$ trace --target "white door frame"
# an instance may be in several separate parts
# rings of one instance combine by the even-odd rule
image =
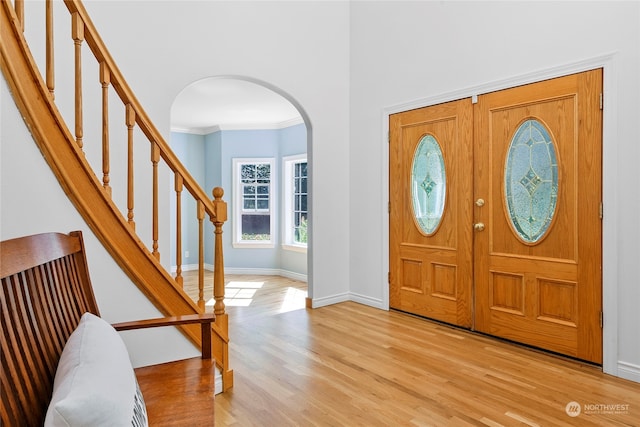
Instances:
[[[603,329],[603,371],[608,374],[619,376],[618,367],[618,274],[616,263],[618,258],[616,240],[618,232],[614,217],[616,203],[618,196],[617,167],[618,151],[616,143],[617,137],[616,119],[617,115],[617,95],[616,54],[612,53],[535,72],[417,100],[384,108],[382,116],[382,130],[383,152],[381,169],[383,173],[382,196],[382,212],[385,212],[385,223],[383,227],[383,244],[380,277],[383,278],[382,308],[389,310],[389,286],[387,279],[389,268],[389,215],[388,211],[389,191],[389,116],[393,114],[465,98],[471,98],[475,102],[478,95],[554,78],[591,70],[599,68],[603,69],[603,189],[603,204],[605,212],[603,216],[603,274],[602,279],[604,324]]]

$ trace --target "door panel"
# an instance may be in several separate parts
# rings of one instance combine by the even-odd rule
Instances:
[[[484,95],[479,98],[474,118],[476,132],[475,181],[475,196],[487,200],[484,206],[475,208],[475,220],[486,224],[485,230],[476,232],[474,238],[475,315],[476,329],[494,335],[599,363],[602,359],[602,342],[600,325],[601,295],[601,220],[599,214],[601,198],[601,117],[599,106],[602,79],[601,69]],[[557,164],[557,187],[552,191],[557,202],[547,230],[537,241],[529,241],[517,232],[505,198],[508,153],[517,130],[529,120],[541,124],[546,129],[554,147]],[[539,157],[533,147],[542,143],[530,139],[530,164],[520,164],[518,173],[523,177],[510,181],[520,190],[519,203],[530,207],[529,221],[533,223],[540,220],[535,213],[540,202],[537,184],[545,180],[538,175]]]
[[[390,119],[390,307],[466,327],[471,327],[472,235],[471,229],[472,211],[469,201],[472,195],[472,103],[467,99],[392,115]],[[432,221],[430,200],[443,201],[441,216]],[[426,159],[430,155],[438,157],[440,152],[444,171],[444,182],[439,181],[440,167],[438,162]],[[431,141],[434,148],[423,158],[421,141]],[[438,190],[444,191],[444,198],[433,197]],[[438,173],[427,173],[427,164],[431,170],[436,169]]]

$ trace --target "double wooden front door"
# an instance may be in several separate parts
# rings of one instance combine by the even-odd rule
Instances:
[[[477,104],[465,99],[392,115],[390,121],[390,307],[597,363],[602,363],[601,302],[601,235],[602,127],[601,114],[602,70],[596,70],[478,96]]]

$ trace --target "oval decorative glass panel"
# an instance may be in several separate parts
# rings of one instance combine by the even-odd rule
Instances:
[[[540,121],[533,119],[528,119],[520,125],[510,143],[505,165],[504,195],[510,222],[518,237],[526,243],[535,243],[542,239],[548,230],[556,212],[558,192],[558,167],[555,147],[550,135],[546,128]]]
[[[443,154],[440,145],[432,135],[426,135],[420,140],[415,151],[411,171],[412,204],[414,217],[422,232],[428,235],[433,233],[440,223],[444,209],[446,190],[446,177]]]

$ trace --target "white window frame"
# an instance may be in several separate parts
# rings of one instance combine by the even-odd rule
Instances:
[[[297,163],[307,163],[307,153],[302,154],[282,157],[283,185],[283,205],[282,246],[283,250],[288,250],[305,253],[307,252],[307,244],[294,242],[294,199],[294,168]],[[307,196],[309,192],[309,181],[307,175]],[[308,209],[307,211],[307,219],[308,217]],[[307,203],[307,210],[309,205]]]
[[[275,158],[232,158],[232,165],[233,197],[233,233],[232,246],[235,248],[271,248],[275,247],[275,237],[277,236],[276,221],[276,209],[277,199],[276,194],[277,188],[277,174]],[[242,240],[242,216],[245,212],[243,208],[243,196],[240,176],[241,166],[248,164],[270,164],[269,205],[268,213],[270,217],[270,240]]]

